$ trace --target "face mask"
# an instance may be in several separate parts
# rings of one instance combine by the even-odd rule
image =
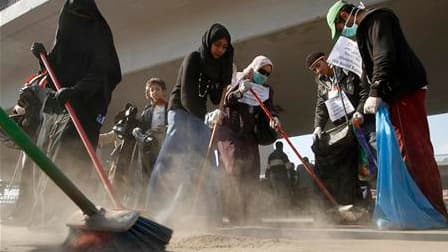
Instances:
[[[350,14],[349,18],[347,19],[343,29],[341,33],[341,35],[345,36],[346,37],[352,37],[356,36],[356,34],[358,26],[356,23],[356,21],[357,15],[359,10],[356,11],[354,18],[354,22],[352,26],[351,27],[347,27],[347,24],[352,14],[352,11]]]
[[[267,81],[268,77],[256,71],[253,72],[253,76],[252,78],[255,83],[258,84],[262,85],[263,84]]]

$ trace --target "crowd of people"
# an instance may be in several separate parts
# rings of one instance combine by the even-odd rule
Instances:
[[[223,219],[235,225],[256,222],[260,217],[260,209],[271,207],[262,197],[267,192],[272,199],[272,207],[283,206],[287,214],[296,209],[306,208],[311,200],[318,198],[324,202],[322,207],[327,210],[330,206],[311,179],[304,165],[294,166],[283,151],[283,145],[277,133],[281,128],[280,117],[274,106],[274,90],[278,87],[269,80],[274,71],[274,64],[270,58],[262,55],[256,56],[249,65],[240,71],[234,64],[234,55],[238,53],[232,46],[231,33],[222,24],[212,24],[204,34],[200,48],[189,53],[183,60],[171,92],[167,94],[167,86],[162,78],[150,77],[144,86],[147,103],[139,114],[137,107],[130,103],[114,116],[114,127],[106,133],[100,134],[115,87],[121,80],[121,71],[110,28],[93,0],[72,0],[66,2],[60,14],[55,44],[47,56],[63,87],[57,91],[46,77],[46,69],[41,65],[41,71],[22,90],[13,113],[19,123],[74,182],[90,195],[97,193],[98,187],[91,162],[64,106],[68,102],[72,105],[91,143],[102,154],[109,177],[122,202],[128,207],[142,209],[157,221],[173,224],[180,215],[201,215],[217,223]],[[317,48],[305,58],[305,68],[315,74],[316,100],[312,149],[315,155],[315,164],[307,163],[340,205],[353,205],[371,212],[373,205],[370,189],[375,186],[376,173],[372,173],[366,180],[362,173],[362,156],[365,155],[352,129],[354,124],[361,126],[375,159],[377,148],[375,138],[375,114],[380,104],[388,104],[403,158],[412,176],[423,193],[440,213],[448,217],[442,197],[441,183],[430,140],[424,100],[428,83],[423,65],[407,43],[397,17],[391,10],[359,8],[344,1],[337,1],[328,11],[327,20],[334,42],[342,35],[357,42],[363,62],[363,75],[359,76],[350,70],[330,64],[327,59],[328,55]],[[60,192],[39,175],[39,182],[31,179],[33,166],[29,161],[22,163],[24,185],[20,197],[31,199],[31,205],[19,204],[21,209],[40,211],[44,220],[54,216],[58,209],[52,202]],[[265,160],[260,160],[259,146],[275,144],[275,151]],[[31,49],[38,59],[40,53],[47,53],[42,44],[34,43]],[[338,98],[343,101],[343,113],[334,113]],[[260,180],[260,168],[267,163],[266,176]],[[111,154],[105,153],[108,145],[113,146]],[[206,106],[209,100],[215,107],[211,110]],[[272,116],[267,116],[262,106],[267,108]],[[16,215],[27,211],[16,211]]]

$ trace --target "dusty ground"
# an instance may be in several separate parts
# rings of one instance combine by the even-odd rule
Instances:
[[[359,240],[347,239],[349,240],[337,240],[331,239],[317,240],[302,240],[298,237],[296,240],[282,239],[264,239],[239,236],[198,235],[182,238],[174,238],[168,249],[170,251],[182,251],[189,252],[198,251],[221,252],[264,252],[269,251],[284,252],[313,251],[317,252],[336,251],[354,252],[365,251],[370,251],[374,252],[383,251],[427,251],[425,252],[433,251],[435,252],[446,251],[448,243],[444,242],[405,241]]]
[[[273,251],[277,252],[318,251],[329,251],[333,252],[342,251],[347,252],[370,251],[374,252],[385,251],[404,251],[409,252],[416,251],[435,252],[446,251],[448,244],[448,230],[418,231],[394,231],[384,232],[371,229],[352,226],[320,227],[307,226],[283,227],[269,225],[271,226],[234,227],[222,228],[206,232],[196,232],[176,231],[167,249],[171,252],[194,252],[198,251],[217,252],[264,252]],[[1,239],[0,252],[35,252],[54,251],[64,240],[68,230],[62,225],[51,228],[30,228],[2,224],[0,228]]]

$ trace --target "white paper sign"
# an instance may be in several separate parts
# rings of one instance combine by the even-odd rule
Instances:
[[[355,110],[352,104],[344,92],[342,90],[342,97],[344,101],[345,107],[345,111],[340,97],[339,95],[328,99],[325,103],[326,106],[329,114],[330,120],[333,122],[345,116],[345,113],[349,114],[353,112]]]
[[[266,101],[269,97],[269,88],[258,84],[252,83],[251,84],[252,90],[256,93],[262,102]],[[249,104],[247,105],[255,106],[259,106],[259,104],[256,99],[252,94],[250,91],[247,91],[241,99],[239,99],[239,102]]]
[[[350,39],[343,36],[340,36],[333,48],[327,60],[328,63],[342,68],[352,72],[359,76],[361,79],[362,71],[362,58],[360,54],[358,46],[356,42]]]

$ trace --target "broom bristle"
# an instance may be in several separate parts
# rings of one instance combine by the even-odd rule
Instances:
[[[91,231],[83,229],[79,229],[71,227],[69,235],[64,243],[65,248],[71,251],[143,251],[164,251],[166,246],[171,238],[172,230],[157,223],[143,217],[139,217],[135,224],[128,231],[124,232]]]

